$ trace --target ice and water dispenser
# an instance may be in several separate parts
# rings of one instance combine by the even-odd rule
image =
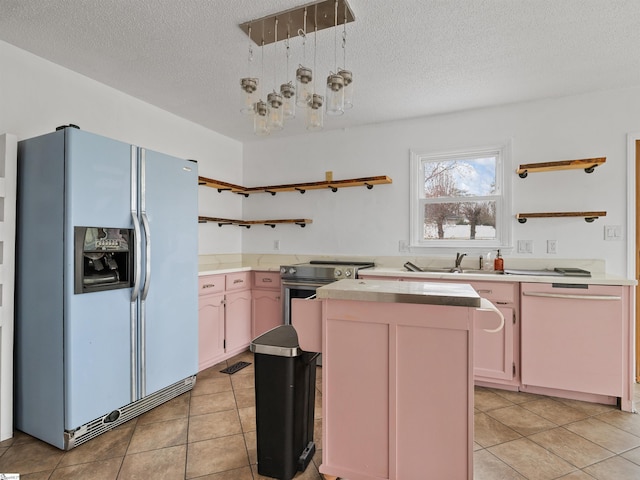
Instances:
[[[74,227],[74,246],[75,264],[74,293],[80,294],[113,289],[128,288],[132,286],[133,252],[132,244],[133,240],[133,230],[118,228],[92,227]]]

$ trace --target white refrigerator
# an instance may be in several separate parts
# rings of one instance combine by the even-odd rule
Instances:
[[[183,160],[69,127],[18,143],[18,184],[15,347],[15,428],[62,449],[68,450],[193,388],[197,366],[197,162]]]

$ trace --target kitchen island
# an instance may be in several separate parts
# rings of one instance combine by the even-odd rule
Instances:
[[[470,285],[370,280],[342,280],[317,289],[317,300],[299,300],[308,304],[321,302],[323,370],[323,463],[319,470],[324,474],[353,480],[422,478],[473,479],[473,318],[482,300]],[[307,340],[305,332],[298,331],[301,347]]]

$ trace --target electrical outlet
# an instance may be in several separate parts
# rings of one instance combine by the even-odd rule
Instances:
[[[273,247],[273,248],[275,251],[279,251],[280,249],[280,241],[278,240],[274,240]]]
[[[405,240],[399,240],[399,252],[401,252],[405,253],[409,252],[409,245],[407,241]]]
[[[517,245],[517,252],[520,253],[529,254],[533,253],[533,247],[532,240],[518,240]]]
[[[550,254],[557,254],[557,240],[547,240],[547,253]]]

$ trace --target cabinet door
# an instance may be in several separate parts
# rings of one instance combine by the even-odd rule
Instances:
[[[225,318],[224,297],[223,293],[215,295],[203,295],[199,297],[199,313],[198,317],[199,321],[198,349],[198,370],[200,371],[217,363],[224,355]]]
[[[499,318],[494,312],[477,311],[475,317],[474,344],[474,376],[479,377],[507,380],[513,380],[514,354],[514,345],[513,328],[514,310],[509,307],[498,307],[505,319],[505,325],[501,331],[494,333],[488,333],[484,329],[494,329],[498,326]]]
[[[226,306],[225,329],[226,353],[233,353],[249,346],[251,339],[251,290],[245,290],[226,294]]]
[[[254,290],[252,293],[252,338],[255,338],[269,330],[283,324],[283,318],[281,296],[280,291],[268,291]]]

